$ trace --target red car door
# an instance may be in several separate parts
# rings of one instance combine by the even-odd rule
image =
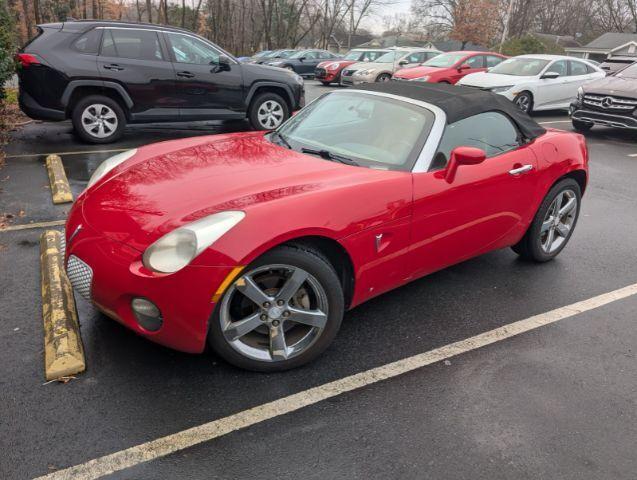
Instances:
[[[459,121],[447,127],[430,171],[413,174],[414,196],[410,251],[408,257],[412,277],[419,277],[488,251],[510,245],[521,238],[533,216],[535,207],[531,199],[535,198],[537,161],[531,149],[521,143],[517,129],[507,117],[497,112],[488,112]],[[445,178],[446,163],[451,150],[459,146],[470,146],[483,149],[487,155],[485,161],[477,165],[465,165],[459,167],[454,179],[450,184]]]
[[[452,74],[452,80],[454,84],[462,78],[467,75],[473,73],[486,71],[486,66],[485,59],[484,55],[474,55],[467,58],[459,64]]]

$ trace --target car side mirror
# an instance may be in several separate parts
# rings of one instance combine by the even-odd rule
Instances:
[[[404,59],[400,61],[399,60],[398,65],[403,66],[407,65],[409,62],[405,59]]]
[[[211,73],[216,73],[222,71],[229,71],[231,68],[231,63],[229,58],[225,55],[220,55],[217,63],[212,63],[213,67],[211,71]]]
[[[555,79],[561,76],[560,75],[558,72],[554,72],[550,71],[548,72],[547,72],[543,75],[542,75],[541,79]]]
[[[365,58],[364,57],[363,62],[370,62],[370,59],[369,58]]]
[[[447,183],[452,183],[455,178],[457,170],[460,165],[476,165],[482,163],[486,158],[486,154],[484,150],[475,147],[459,146],[452,150],[448,164],[445,173],[444,177]]]
[[[472,68],[467,64],[463,64],[459,66],[458,69],[459,72],[465,70]]]
[[[305,57],[300,57],[298,60],[301,62],[302,62],[307,58]]]

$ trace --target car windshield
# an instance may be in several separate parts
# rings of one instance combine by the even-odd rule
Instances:
[[[268,57],[274,52],[268,51],[262,51],[255,54],[254,55],[255,58]]]
[[[292,55],[296,53],[296,50],[286,50],[282,51],[277,53],[279,54],[275,55],[279,58],[288,58],[292,56]]]
[[[373,62],[377,63],[393,63],[403,56],[409,52],[403,51],[391,51],[393,52],[388,52],[378,58]]]
[[[534,76],[539,74],[548,64],[549,60],[533,58],[517,58],[507,59],[489,70],[490,73],[507,75],[522,76]]]
[[[413,166],[434,122],[434,115],[430,110],[406,101],[360,92],[335,92],[327,94],[313,102],[279,128],[276,134],[272,135],[272,141],[276,141],[278,136],[292,148],[298,151],[310,149],[317,153],[323,153],[322,157],[339,161],[338,157],[364,167],[386,170],[410,171]]]
[[[351,51],[345,55],[346,56],[342,58],[345,60],[357,60],[362,56],[363,52],[361,51]]]
[[[615,74],[615,76],[622,78],[624,78],[637,79],[637,64],[632,64],[620,71]]]
[[[290,56],[289,58],[300,58],[305,56],[310,52],[308,51],[299,51],[291,55]]]
[[[465,54],[446,53],[437,56],[429,60],[422,65],[425,66],[430,67],[445,68],[451,67],[459,61],[467,55]]]

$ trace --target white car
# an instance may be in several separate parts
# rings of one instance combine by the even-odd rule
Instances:
[[[500,94],[512,101],[522,110],[526,112],[554,109],[568,109],[571,102],[576,98],[579,87],[588,82],[605,77],[605,72],[598,67],[584,60],[571,57],[555,55],[520,55],[506,60],[485,72],[469,74],[460,80],[457,84],[476,87]]]

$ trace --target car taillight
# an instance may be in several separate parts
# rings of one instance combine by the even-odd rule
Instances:
[[[20,63],[23,68],[27,68],[31,65],[36,65],[41,64],[41,60],[37,56],[32,54],[21,53],[16,55],[16,60]]]

